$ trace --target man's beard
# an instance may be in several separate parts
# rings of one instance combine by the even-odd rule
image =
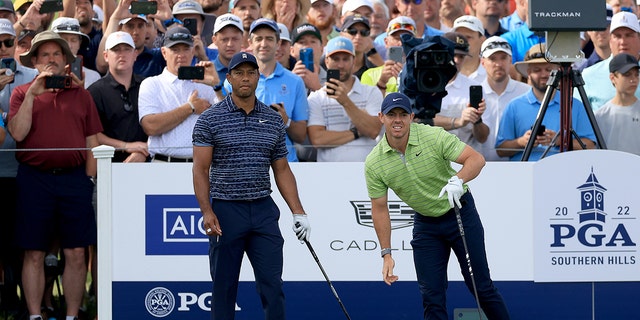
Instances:
[[[220,2],[211,3],[213,2],[207,2],[206,4],[202,6],[204,12],[207,13],[213,13],[219,9],[222,3]]]
[[[318,21],[314,19],[309,19],[309,23],[315,26],[320,30],[325,30],[333,26],[334,24],[334,19],[332,18],[330,19],[325,20],[327,21]]]

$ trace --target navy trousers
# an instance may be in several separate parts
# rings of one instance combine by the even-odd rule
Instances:
[[[451,250],[456,254],[466,285],[473,295],[473,289],[463,243],[459,230],[454,210],[452,209],[444,215],[436,218],[415,214],[412,244],[417,278],[423,301],[424,319],[448,319],[446,305],[446,290],[448,285],[447,274],[447,267]],[[466,192],[461,199],[462,206],[460,210],[465,232],[465,236],[481,306],[488,319],[495,320],[503,320],[510,319],[507,308],[502,297],[494,286],[491,279],[486,256],[483,227],[481,222],[471,192]]]
[[[285,319],[285,303],[282,278],[283,262],[283,248],[284,240],[281,234],[278,224],[280,213],[278,208],[270,196],[261,199],[246,201],[229,201],[213,199],[212,204],[214,212],[217,216],[222,230],[222,237],[211,236],[209,240],[210,244],[209,254],[211,275],[213,282],[213,296],[211,320],[229,320],[234,319],[240,269],[245,251],[253,268],[258,293],[260,297],[267,320],[280,320]]]

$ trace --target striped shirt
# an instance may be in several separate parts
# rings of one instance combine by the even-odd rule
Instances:
[[[446,213],[451,208],[446,196],[438,197],[441,190],[456,172],[451,166],[451,162],[459,157],[466,145],[455,136],[438,127],[412,123],[405,155],[400,153],[389,145],[385,136],[376,146],[368,156],[365,162],[365,175],[369,197],[375,199],[385,196],[390,188],[398,197],[417,212],[425,216],[437,217]],[[468,186],[464,185],[466,192]]]
[[[235,105],[229,94],[225,99],[206,110],[198,119],[195,125],[193,133],[193,146],[213,147],[212,162],[210,170],[210,194],[212,198],[224,200],[249,200],[262,198],[270,195],[271,191],[269,170],[272,162],[279,159],[287,157],[287,150],[285,140],[286,133],[284,124],[280,115],[268,106],[256,99],[254,110],[247,114]]]

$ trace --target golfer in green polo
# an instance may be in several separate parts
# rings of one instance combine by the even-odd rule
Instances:
[[[415,210],[412,245],[417,278],[423,301],[425,319],[448,319],[446,305],[447,267],[451,249],[456,254],[467,287],[472,291],[473,285],[467,262],[464,242],[459,230],[453,205],[459,206],[468,250],[480,304],[488,319],[509,319],[508,310],[501,296],[493,285],[489,272],[484,243],[484,231],[471,194],[464,182],[468,182],[479,174],[485,163],[482,155],[443,129],[413,122],[414,116],[409,98],[402,93],[390,93],[383,101],[379,118],[386,130],[384,137],[374,148],[365,160],[365,173],[368,191],[372,204],[372,215],[383,258],[383,280],[390,285],[399,278],[392,273],[395,264],[391,252],[391,228],[388,207],[388,189],[392,189],[400,199]],[[462,167],[457,173],[451,166],[451,162],[460,163]]]

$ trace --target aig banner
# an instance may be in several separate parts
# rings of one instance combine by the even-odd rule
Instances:
[[[640,239],[640,198],[635,190],[636,188],[638,156],[628,153],[600,150],[591,150],[562,153],[539,161],[534,167],[534,282],[581,282],[636,281],[640,280],[638,246]]]

